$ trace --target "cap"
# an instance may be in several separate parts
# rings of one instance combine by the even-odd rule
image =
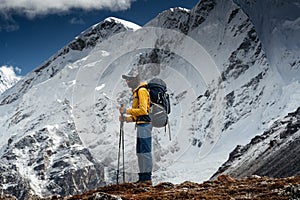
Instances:
[[[131,70],[128,74],[122,75],[122,78],[126,80],[133,79],[137,78],[139,75],[137,71]]]

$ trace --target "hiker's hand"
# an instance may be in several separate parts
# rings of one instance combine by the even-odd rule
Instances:
[[[126,122],[126,117],[122,115],[120,116],[119,117],[119,121],[122,122]]]
[[[126,110],[124,106],[121,106],[119,109],[121,115],[124,114],[125,114]]]
[[[134,122],[133,118],[130,116],[123,116],[125,115],[121,116],[123,115],[119,116],[119,121],[122,122],[131,123],[129,122]]]

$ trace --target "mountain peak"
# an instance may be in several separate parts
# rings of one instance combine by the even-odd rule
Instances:
[[[171,12],[180,11],[189,13],[191,11],[189,9],[180,7],[174,7],[176,8],[171,8],[169,9]]]
[[[147,23],[145,26],[154,27],[162,27],[177,30],[185,34],[187,34],[189,29],[188,24],[189,24],[190,16],[191,11],[188,9],[180,7],[174,7],[176,8],[171,8],[162,12],[156,17]]]
[[[132,30],[134,31],[142,27],[140,27],[140,26],[131,22],[113,17],[109,17],[104,20],[96,24],[95,24],[86,30],[84,31],[72,41],[69,45],[70,48],[74,50],[78,50],[80,51],[84,49],[89,47],[93,47],[98,43],[102,41],[115,34],[128,30]]]
[[[131,22],[121,19],[114,17],[109,17],[105,19],[104,22],[108,21],[109,22],[113,22],[117,23],[122,24],[126,27],[130,29],[136,30],[141,28],[142,27],[138,25],[132,22]]]

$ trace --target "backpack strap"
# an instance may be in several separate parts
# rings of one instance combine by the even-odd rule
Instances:
[[[134,92],[136,93],[136,98],[139,99],[139,97],[138,93],[139,89],[144,88],[148,91],[150,102],[150,106],[151,108],[152,104],[149,92],[147,86],[143,85],[139,86],[137,89],[136,88]],[[148,115],[150,112],[150,110],[148,110]]]

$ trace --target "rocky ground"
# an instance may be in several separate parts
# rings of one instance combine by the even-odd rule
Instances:
[[[218,180],[211,181],[207,181],[203,183],[184,182],[184,183],[178,185],[174,185],[170,183],[161,183],[152,187],[138,187],[133,184],[127,184],[107,186],[92,192],[72,197],[68,199],[93,199],[96,193],[105,193],[115,195],[115,197],[121,197],[121,199],[300,199],[300,176],[288,178],[276,179],[254,176],[242,179],[234,179],[228,176],[219,176]]]
[[[45,198],[48,200],[53,199],[70,200],[85,199],[83,200],[104,199],[110,200],[117,199],[130,199],[134,200],[141,199],[193,199],[236,200],[241,199],[262,200],[260,199],[269,200],[285,200],[283,199],[292,200],[300,199],[300,175],[287,178],[274,178],[255,176],[248,177],[240,179],[235,179],[226,175],[220,175],[217,180],[208,181],[201,183],[185,182],[181,184],[175,185],[174,184],[165,182],[152,186],[137,185],[132,183],[128,183],[117,185],[111,185],[99,188],[82,194],[64,198],[56,196]],[[13,197],[8,195],[6,196],[1,196],[1,199],[16,199]],[[40,198],[32,196],[27,199],[37,200],[41,200]]]

